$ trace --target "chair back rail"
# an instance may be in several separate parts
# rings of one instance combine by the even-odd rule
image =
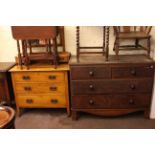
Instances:
[[[152,26],[114,26],[114,30],[115,34],[117,34],[121,32],[144,32],[148,34],[151,32]]]

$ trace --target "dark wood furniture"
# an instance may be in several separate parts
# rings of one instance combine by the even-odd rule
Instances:
[[[12,26],[12,32],[13,38],[17,40],[18,54],[19,65],[22,67],[23,62],[29,69],[29,64],[33,61],[48,61],[54,64],[55,66],[55,68],[58,64],[57,42],[58,31],[58,27],[56,26]],[[31,40],[37,40],[35,39],[41,40],[45,40],[46,42],[45,47],[46,45],[46,51],[33,52],[32,49]],[[52,45],[54,46],[51,46],[51,42],[52,40]],[[64,45],[64,39],[62,42],[63,42]]]
[[[150,32],[152,28],[152,26],[114,26],[114,32],[116,37],[114,45],[114,50],[116,54],[117,58],[119,58],[118,55],[119,55],[119,51],[122,50],[140,50],[142,49],[147,51],[148,55],[148,57],[150,57],[151,45],[151,37]],[[134,40],[135,44],[133,45],[120,45],[121,41],[125,41],[123,40]],[[142,46],[139,42],[142,40],[147,40],[147,47]]]
[[[14,92],[15,94],[15,98],[17,110],[17,115],[20,116],[23,108],[66,108],[68,116],[70,115],[69,93],[68,90],[68,77],[69,65],[67,64],[62,64],[57,67],[57,69],[48,64],[35,64],[30,66],[32,67],[28,71],[24,65],[22,71],[19,66],[15,66],[10,70],[12,78]]]
[[[13,108],[5,106],[0,106],[0,129],[14,129],[15,127],[15,112]]]
[[[109,26],[103,26],[103,46],[81,46],[80,43],[80,26],[77,26],[76,29],[76,40],[77,44],[76,42],[77,48],[77,56],[78,60],[80,56],[82,54],[101,54],[105,56],[106,60],[107,61],[108,61],[109,51]],[[93,50],[91,49],[100,50],[102,51],[80,51],[83,50],[87,50],[85,49],[90,50],[90,49]]]
[[[9,69],[15,65],[15,63],[11,62],[0,62],[0,105],[12,105],[13,99],[14,101],[13,96],[13,91],[12,87],[11,76],[9,72],[8,71]]]
[[[115,56],[109,56],[109,62],[105,61],[103,57],[97,56],[93,57],[89,56],[81,56],[79,60],[75,57],[70,58],[70,70],[71,92],[71,102],[72,118],[77,119],[78,112],[86,112],[97,115],[110,116],[116,116],[138,111],[144,111],[146,117],[148,117],[150,112],[150,107],[152,94],[154,74],[154,67],[155,63],[153,60],[149,59],[144,55],[135,55],[137,56],[129,55],[121,55],[119,62]]]

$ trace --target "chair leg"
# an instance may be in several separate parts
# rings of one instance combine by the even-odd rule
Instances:
[[[116,39],[115,46],[115,50],[117,61],[119,58],[119,39]]]
[[[147,48],[148,56],[150,59],[151,46],[151,38],[150,36],[147,40]]]
[[[135,47],[138,48],[139,44],[139,40],[137,38],[135,41]]]
[[[55,67],[56,70],[58,63],[58,58],[57,45],[56,38],[54,38],[53,41],[53,56],[54,58],[53,59]]]
[[[116,41],[116,39],[114,43],[113,51],[115,51]]]

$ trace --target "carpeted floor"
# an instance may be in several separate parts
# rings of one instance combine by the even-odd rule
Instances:
[[[69,119],[66,114],[65,110],[61,109],[28,109],[23,113],[21,117],[17,117],[15,123],[16,129],[70,129],[71,128],[76,129],[108,129],[155,129],[155,120],[151,120],[143,118],[143,113],[137,113],[131,114],[124,116],[112,118],[101,117],[88,114],[82,113],[77,121],[73,121],[70,116]]]

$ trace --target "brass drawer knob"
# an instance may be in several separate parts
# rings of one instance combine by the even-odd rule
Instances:
[[[89,104],[92,105],[94,105],[94,101],[93,100],[89,100]]]
[[[134,104],[135,103],[133,99],[130,99],[129,102],[129,104]]]
[[[52,91],[56,91],[57,89],[57,87],[53,86],[51,86],[50,89]]]
[[[30,104],[34,102],[33,101],[32,99],[26,99],[26,102]]]
[[[23,78],[22,76],[23,80],[30,80],[30,76],[23,76]]]
[[[57,104],[58,102],[58,100],[56,99],[51,99],[51,103],[53,104]]]
[[[133,84],[131,84],[130,87],[133,91],[134,90],[136,89],[136,86]]]
[[[131,75],[136,75],[136,70],[134,69],[131,70]]]
[[[89,75],[92,76],[94,75],[94,72],[93,71],[89,71]]]
[[[51,80],[55,80],[56,78],[56,76],[54,75],[50,75],[48,78]]]
[[[31,91],[33,89],[30,87],[24,87],[24,90],[27,91]]]

